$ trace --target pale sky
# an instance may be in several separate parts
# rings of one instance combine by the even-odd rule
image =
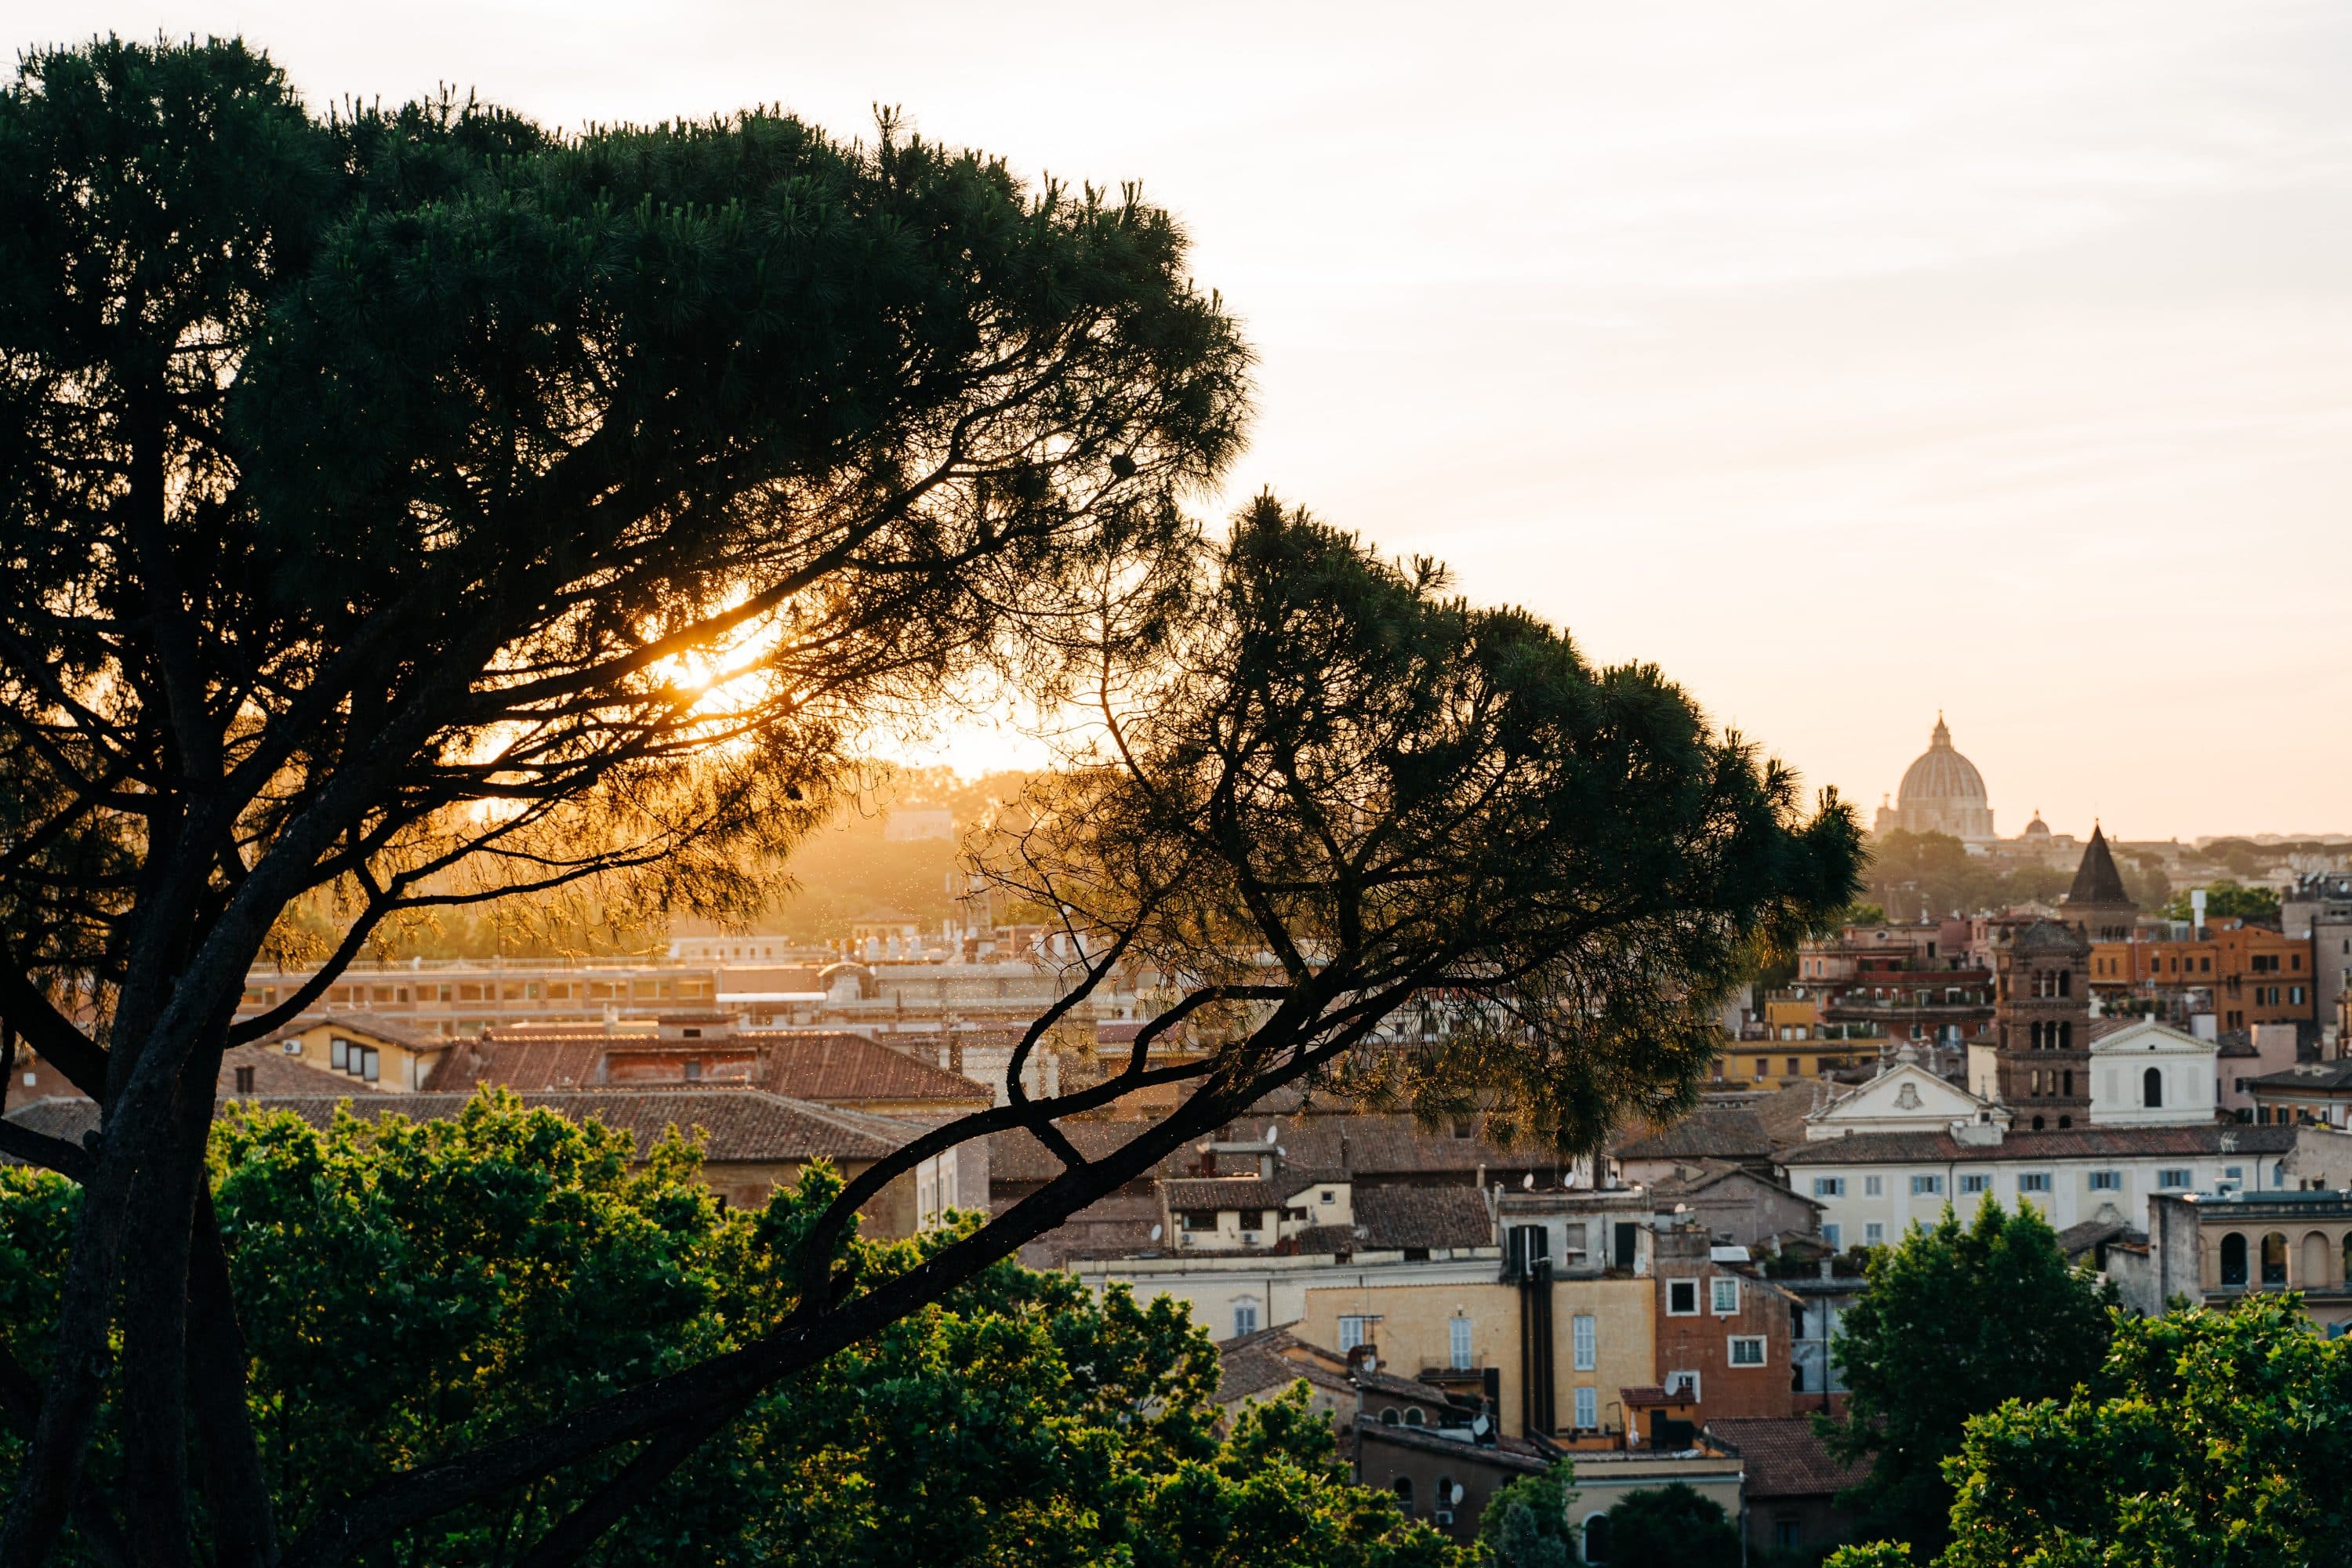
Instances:
[[[894,102],[926,136],[1004,153],[1024,173],[1143,184],[1189,226],[1200,279],[1222,290],[1261,353],[1258,427],[1221,508],[1265,485],[1392,550],[1442,555],[1474,597],[1523,603],[1572,630],[1593,658],[1654,660],[1729,724],[1870,808],[1924,744],[1938,707],[1989,782],[2000,831],[2015,834],[2037,805],[2057,830],[2146,837],[2352,826],[2352,6],[2287,0],[1622,5],[595,4],[595,0],[435,0],[394,5],[0,0],[10,42],[235,31],[268,49],[311,99],[411,96],[446,80],[556,124],[702,114],[772,101],[846,136]]]

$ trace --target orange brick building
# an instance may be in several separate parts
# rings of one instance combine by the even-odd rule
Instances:
[[[2224,919],[2207,925],[2201,940],[2105,942],[2093,946],[2089,979],[2094,991],[2112,1003],[2129,997],[2164,1002],[2167,1013],[2212,1012],[2221,1031],[2245,1030],[2261,1024],[2317,1022],[2313,942],[2237,919]]]

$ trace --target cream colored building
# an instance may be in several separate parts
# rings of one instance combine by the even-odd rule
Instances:
[[[276,1048],[314,1068],[347,1077],[357,1086],[386,1091],[406,1093],[422,1089],[435,1064],[457,1042],[454,1039],[383,1019],[332,1015],[280,1037]]]
[[[2020,1133],[1986,1124],[1961,1124],[1934,1131],[1863,1133],[1793,1145],[1779,1152],[1775,1161],[1791,1189],[1822,1205],[1822,1235],[1839,1247],[1894,1243],[1910,1224],[1934,1225],[1948,1204],[1964,1216],[1990,1198],[2011,1207],[2029,1202],[2058,1230],[2086,1221],[2136,1223],[2152,1194],[2229,1189],[2267,1194],[2293,1182],[2284,1163],[2296,1141],[2292,1128],[2209,1124],[2199,1126],[2086,1128]]]
[[[2096,1035],[2090,1047],[2091,1098],[2090,1121],[2094,1126],[2143,1126],[2191,1125],[2213,1121],[2219,1100],[2218,1045],[2151,1019],[2139,1019]]]
[[[1090,1261],[1073,1264],[1074,1272],[1097,1290],[1125,1283],[1141,1299],[1175,1296],[1220,1340],[1279,1325],[1301,1340],[1344,1352],[1370,1345],[1380,1367],[1409,1379],[1434,1373],[1438,1382],[1474,1383],[1489,1367],[1498,1373],[1498,1413],[1505,1434],[1525,1434],[1521,1326],[1527,1295],[1500,1278],[1500,1256],[1491,1248],[1484,1258],[1434,1262],[1341,1262],[1333,1258],[1213,1256]],[[1599,1435],[1623,1429],[1621,1389],[1656,1384],[1653,1280],[1629,1278],[1559,1279],[1550,1286],[1554,1436]]]

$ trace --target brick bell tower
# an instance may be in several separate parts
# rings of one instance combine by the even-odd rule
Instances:
[[[2088,1127],[2090,1099],[2090,943],[2072,927],[2044,919],[2024,928],[1997,952],[1994,1031],[2000,1097],[2016,1113],[2015,1131]]]

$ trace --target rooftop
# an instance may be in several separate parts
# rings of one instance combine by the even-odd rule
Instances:
[[[2050,1161],[2161,1155],[2283,1154],[2294,1146],[2294,1129],[2282,1126],[2217,1124],[2198,1126],[2084,1128],[2009,1133],[1998,1142],[1961,1144],[1945,1131],[1855,1133],[1784,1148],[1775,1157],[1785,1166],[1959,1162]]]

